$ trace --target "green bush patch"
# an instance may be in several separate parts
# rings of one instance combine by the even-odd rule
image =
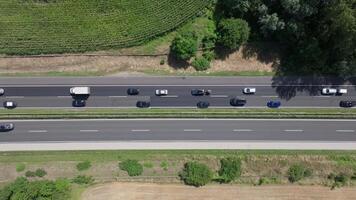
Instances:
[[[72,182],[80,185],[87,185],[91,184],[96,180],[91,176],[80,175],[76,176],[76,177],[72,179]]]
[[[298,181],[306,177],[308,177],[312,175],[312,171],[311,170],[306,168],[302,165],[298,164],[295,164],[290,167],[288,171],[288,177],[289,181],[293,183]]]
[[[143,170],[143,166],[136,160],[131,160],[129,159],[119,163],[119,165],[120,169],[125,171],[127,172],[129,176],[138,176],[142,174]]]
[[[21,172],[25,170],[26,167],[24,163],[20,163],[16,164],[16,170],[17,172]]]
[[[83,171],[88,169],[92,166],[91,165],[90,161],[85,161],[78,163],[76,166],[76,167],[78,171]]]
[[[181,179],[183,180],[185,184],[190,185],[196,186],[197,187],[205,185],[211,181],[213,177],[213,174],[209,167],[204,164],[193,161],[191,162],[187,162],[185,165],[183,170],[180,174]]]
[[[224,183],[228,183],[233,181],[237,179],[237,178],[241,176],[241,160],[237,158],[225,158],[220,160],[221,166],[219,172],[218,172],[220,177],[219,181]]]

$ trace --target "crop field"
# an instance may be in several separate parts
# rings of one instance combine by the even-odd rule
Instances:
[[[94,51],[135,46],[167,32],[175,28],[203,11],[205,7],[211,3],[211,0],[0,0],[0,54],[15,55],[28,55],[62,53]]]

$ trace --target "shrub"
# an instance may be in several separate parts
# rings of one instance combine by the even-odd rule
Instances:
[[[219,172],[218,171],[220,178],[221,182],[228,183],[235,180],[236,179],[241,176],[241,160],[236,158],[226,158],[220,160],[221,166]]]
[[[333,190],[336,187],[340,187],[346,185],[350,177],[347,175],[343,173],[338,174],[336,175],[333,173],[332,173],[328,175],[328,179],[329,179],[333,181],[332,188]]]
[[[25,176],[28,177],[35,177],[36,176],[35,172],[31,171],[26,171]]]
[[[25,170],[26,167],[24,163],[20,163],[16,164],[16,170],[17,172],[21,172]]]
[[[168,162],[166,161],[162,161],[160,165],[163,170],[166,171],[168,170]]]
[[[150,162],[146,162],[142,165],[146,168],[153,168],[153,164]]]
[[[142,174],[143,170],[143,166],[136,160],[132,160],[128,159],[120,163],[119,164],[120,169],[125,171],[127,172],[129,176],[138,176]]]
[[[181,34],[180,34],[172,41],[171,50],[174,56],[179,59],[184,60],[188,60],[194,56],[195,56],[196,53],[198,48],[198,38],[196,34],[192,32],[185,32]]]
[[[160,65],[164,65],[165,64],[165,60],[163,59],[160,60]]]
[[[92,184],[95,180],[92,176],[79,175],[77,176],[76,177],[72,179],[72,182],[77,184],[84,185]]]
[[[38,177],[44,177],[47,173],[45,170],[41,169],[37,169],[35,172],[35,175]]]
[[[202,40],[202,45],[203,49],[211,49],[215,47],[216,40],[217,38],[216,34],[212,34],[205,36]]]
[[[211,181],[213,176],[213,174],[209,167],[204,164],[203,164],[196,162],[190,162],[186,163],[183,170],[180,174],[181,179],[183,180],[185,184],[190,185],[196,186],[197,187],[205,185]]]
[[[240,19],[224,19],[219,23],[218,28],[218,39],[219,43],[228,48],[232,50],[238,49],[243,43],[247,42],[248,38],[249,38],[250,30],[248,23],[244,20]]]
[[[290,167],[288,171],[288,177],[289,181],[293,183],[298,181],[304,178],[312,175],[312,171],[308,169],[307,170],[304,166],[297,164],[295,164]]]
[[[196,57],[192,63],[192,66],[198,71],[202,71],[206,70],[210,68],[210,61],[203,57],[198,57],[197,59]]]
[[[203,57],[209,61],[211,61],[215,59],[215,55],[214,51],[204,51],[202,55]]]
[[[79,171],[83,171],[88,169],[92,166],[91,165],[90,161],[83,161],[85,162],[81,162],[76,165],[77,170]]]

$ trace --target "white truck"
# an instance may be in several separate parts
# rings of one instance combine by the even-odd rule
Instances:
[[[73,95],[90,95],[90,87],[74,87],[70,88],[70,94]]]

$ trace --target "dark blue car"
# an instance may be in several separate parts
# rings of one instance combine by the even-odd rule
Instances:
[[[268,107],[271,108],[277,108],[281,106],[281,102],[279,101],[268,101],[267,104]]]

